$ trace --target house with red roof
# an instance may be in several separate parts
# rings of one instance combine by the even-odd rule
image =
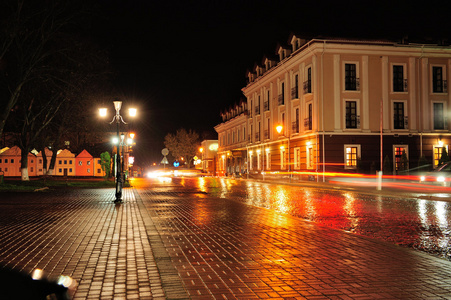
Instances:
[[[75,170],[76,176],[94,176],[94,158],[88,151],[84,150],[81,153],[76,156],[75,161],[76,167],[75,165]]]

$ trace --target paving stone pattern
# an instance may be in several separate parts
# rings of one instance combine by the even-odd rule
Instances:
[[[212,198],[195,190],[189,191],[174,186],[138,190],[144,204],[151,214],[162,240],[192,299],[451,299],[451,263],[405,248],[316,225],[316,224],[261,208],[257,208],[221,198]]]
[[[113,205],[114,189],[79,189],[57,190],[41,193],[0,193],[0,263],[28,272],[40,267],[51,279],[61,274],[72,276],[79,283],[73,299],[451,299],[451,263],[422,253],[337,230],[329,229],[301,219],[225,199],[212,197],[204,192],[177,184],[152,184],[124,190],[124,203]]]
[[[50,279],[54,279],[61,274],[70,276],[77,280],[78,286],[73,299],[164,299],[164,292],[138,205],[131,189],[124,190],[124,203],[120,205],[113,205],[113,191],[109,189],[55,191],[41,193],[2,194],[0,200],[0,262],[6,266],[29,272],[36,268],[41,268]]]

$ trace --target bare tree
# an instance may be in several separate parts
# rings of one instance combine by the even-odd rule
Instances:
[[[43,82],[49,79],[49,60],[56,54],[65,50],[55,46],[55,42],[66,26],[73,25],[82,10],[73,7],[77,1],[46,1],[44,5],[40,1],[6,0],[0,4],[0,17],[1,21],[0,26],[0,73],[0,96],[2,100],[0,104],[0,136],[2,136],[7,120],[17,104],[23,99],[21,95],[29,84],[35,84],[36,80]]]
[[[199,137],[198,133],[192,130],[187,131],[184,128],[177,130],[175,135],[169,133],[165,137],[165,141],[164,143],[173,157],[179,160],[184,159],[190,168],[194,156],[196,155],[199,145]]]

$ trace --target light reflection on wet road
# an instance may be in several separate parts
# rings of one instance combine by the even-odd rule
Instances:
[[[451,260],[450,241],[450,229],[451,211],[450,202],[425,200],[413,198],[402,198],[373,195],[369,195],[355,191],[325,189],[287,185],[279,185],[252,181],[215,178],[192,178],[188,179],[174,178],[172,183],[199,190],[212,196],[230,199],[250,205],[276,210],[282,213],[305,219],[332,228],[349,231],[360,235],[391,242],[400,245],[417,249]]]

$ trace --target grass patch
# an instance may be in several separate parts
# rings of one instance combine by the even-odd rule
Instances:
[[[94,179],[96,180],[70,179],[67,180],[59,178],[56,179],[52,178],[48,178],[46,179],[34,179],[29,181],[13,180],[7,180],[0,184],[0,192],[30,192],[47,187],[51,189],[61,187],[66,188],[70,187],[75,188],[112,188],[116,186],[114,180],[107,180],[109,181]],[[129,187],[129,184],[124,184],[124,187]]]

